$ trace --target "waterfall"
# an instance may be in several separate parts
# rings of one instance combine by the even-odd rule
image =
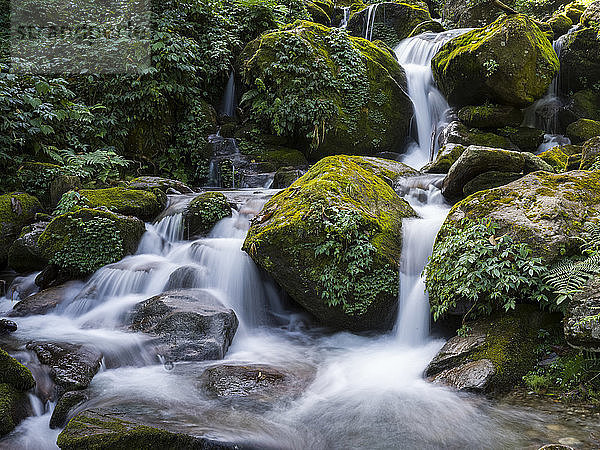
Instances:
[[[339,27],[340,28],[346,28],[348,24],[348,22],[350,18],[350,7],[344,7],[342,8],[343,14],[343,16],[340,22]]]
[[[372,40],[373,30],[375,22],[377,9],[380,3],[376,3],[368,6],[367,14],[366,14],[364,26],[364,38],[368,40]]]
[[[431,60],[443,45],[450,40],[470,30],[468,29],[458,29],[439,33],[427,32],[404,40],[396,47],[395,52],[399,62],[406,72],[409,97],[413,103],[414,110],[413,129],[412,137],[414,141],[410,143],[403,162],[418,169],[430,161],[437,150],[436,136],[444,118],[444,113],[449,107],[444,97],[436,86],[431,68]]]
[[[236,101],[235,80],[235,76],[232,70],[222,98],[220,112],[229,117],[234,117],[235,113]]]

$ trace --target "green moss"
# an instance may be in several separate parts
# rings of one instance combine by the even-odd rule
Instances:
[[[138,242],[145,230],[144,223],[133,217],[122,216],[111,212],[84,208],[74,212],[63,214],[54,219],[38,239],[38,245],[43,256],[63,270],[79,275],[85,275],[90,274],[104,265],[117,262],[127,255],[135,252]]]
[[[26,398],[24,394],[18,391],[13,387],[11,385],[0,383],[0,438],[13,430],[18,422],[18,419],[22,418],[18,411],[20,404],[24,402]]]
[[[467,147],[459,144],[448,144],[439,150],[438,154],[434,162],[426,166],[425,172],[432,173],[448,173],[451,167],[465,151]]]
[[[0,349],[0,383],[8,384],[20,391],[26,391],[33,388],[35,384],[34,378],[29,370],[15,359],[8,354],[4,350]]]
[[[135,216],[146,221],[151,221],[163,210],[166,204],[166,198],[165,196],[143,190],[128,189],[121,187],[113,187],[115,188],[88,190],[79,190],[80,195],[84,197],[87,207],[92,208],[104,207],[114,212],[119,214]]]
[[[586,141],[592,138],[600,135],[600,122],[592,120],[586,119],[580,119],[572,123],[567,127],[566,134],[571,140],[574,143],[578,143]]]
[[[194,198],[190,203],[184,213],[184,231],[186,236],[199,235],[206,235],[211,231],[215,224],[224,218],[231,216],[232,211],[228,201],[224,194],[217,192],[206,192]]]
[[[450,41],[441,48],[432,61],[434,77],[452,105],[476,105],[489,101],[521,107],[529,105],[544,94],[559,68],[558,59],[548,39],[531,18],[523,15],[515,15],[500,18],[488,26],[471,31]]]
[[[590,120],[600,121],[600,92],[593,89],[586,89],[575,93],[572,98],[573,102],[573,111],[581,118],[592,119]]]
[[[477,106],[466,106],[460,109],[458,113],[459,120],[470,127],[481,128],[500,128],[506,126],[519,126],[522,121],[522,115],[521,111],[513,107],[488,104]]]
[[[566,34],[573,25],[573,21],[564,13],[560,13],[552,16],[547,22],[552,29],[554,39],[558,39],[562,35]]]

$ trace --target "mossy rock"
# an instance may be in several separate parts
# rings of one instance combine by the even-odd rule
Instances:
[[[580,19],[580,25],[587,27],[600,27],[600,1],[596,0],[587,6]]]
[[[519,150],[516,144],[507,138],[491,132],[474,128],[470,128],[458,121],[452,122],[443,130],[438,139],[441,146],[452,144],[459,144],[466,147],[472,145],[509,150]]]
[[[217,223],[224,218],[232,216],[232,210],[226,196],[219,192],[206,192],[194,198],[183,213],[184,229],[185,236],[207,235]]]
[[[598,162],[600,155],[600,136],[591,139],[582,144],[582,156],[580,166],[580,170],[600,170],[600,166]]]
[[[274,134],[285,138],[285,144],[302,150],[308,159],[315,160],[323,156],[342,153],[371,155],[382,151],[393,151],[403,147],[413,113],[412,103],[406,93],[406,77],[404,71],[389,52],[361,38],[348,37],[343,30],[330,29],[314,23],[300,21],[287,28],[266,34],[248,44],[240,57],[245,85],[252,93],[251,99],[242,104],[265,134]]]
[[[411,33],[419,24],[432,21],[427,4],[421,1],[409,0],[403,1],[377,3],[371,10],[371,23],[373,24],[372,35],[366,37],[372,40],[381,40],[388,45],[393,47],[397,46],[400,41],[409,37]],[[369,13],[369,8],[366,4],[364,8],[353,13],[348,23],[347,28],[352,35],[358,37],[365,37],[367,20]]]
[[[27,273],[41,270],[46,266],[48,261],[43,257],[37,243],[38,238],[43,232],[49,222],[37,222],[23,228],[18,239],[15,240],[11,246],[8,253],[8,267],[20,273]]]
[[[588,119],[580,119],[568,125],[566,132],[567,137],[575,144],[583,142],[600,135],[600,121],[596,121]]]
[[[576,92],[572,97],[572,103],[568,108],[574,112],[576,118],[581,118],[590,119],[596,121],[600,121],[600,92],[593,89],[587,89],[585,90]]]
[[[30,371],[24,366],[2,349],[0,349],[0,384],[7,384],[20,391],[26,391],[35,387],[35,381]]]
[[[460,228],[460,221],[466,217],[472,220],[488,219],[499,225],[498,235],[506,233],[518,243],[525,243],[531,248],[533,257],[541,257],[544,264],[549,264],[568,256],[579,254],[584,223],[600,218],[600,172],[584,171],[572,171],[560,174],[539,171],[529,174],[518,180],[504,186],[476,193],[457,203],[451,210],[438,236],[443,236],[449,225]]]
[[[288,188],[273,197],[253,221],[243,247],[256,263],[272,276],[292,298],[328,326],[352,330],[386,330],[393,325],[397,309],[398,265],[401,249],[402,219],[415,216],[414,210],[390,187],[396,177],[417,173],[401,163],[382,159],[346,156],[332,156],[321,160]],[[359,261],[362,267],[355,275],[349,272]],[[345,247],[341,254],[334,248]]]
[[[523,120],[523,113],[517,108],[509,106],[487,104],[478,106],[465,106],[458,111],[458,116],[459,120],[469,127],[480,128],[500,128],[508,126],[519,127]]]
[[[137,217],[145,221],[151,221],[159,215],[166,205],[166,197],[158,193],[135,189],[129,189],[121,187],[113,187],[113,188],[89,190],[80,190],[79,193],[84,199],[86,206],[90,208],[100,208],[102,207],[119,214]]]
[[[505,185],[517,180],[524,175],[521,173],[507,172],[489,171],[478,175],[463,186],[463,196],[466,197],[477,192]]]
[[[87,409],[75,416],[58,436],[57,445],[63,450],[74,450],[87,449],[102,450],[121,449],[126,450],[147,449],[151,450],[174,449],[207,450],[232,450],[239,447],[233,444],[219,442],[199,437],[152,427],[134,421],[125,417],[121,410]]]
[[[27,396],[10,385],[4,383],[0,383],[0,438],[5,435],[11,432],[21,420],[25,418],[27,414],[25,406],[28,401]]]
[[[439,21],[435,20],[429,20],[416,25],[411,32],[408,37],[413,37],[420,34],[427,32],[440,33],[446,31],[443,25]]]
[[[518,147],[520,151],[535,153],[544,140],[545,131],[540,129],[528,127],[505,127],[496,131],[499,135],[507,138]]]
[[[154,192],[155,190],[159,190],[166,194],[166,193],[174,191],[184,194],[193,192],[192,189],[180,181],[176,180],[152,176],[144,176],[140,177],[136,177],[125,184],[127,188],[137,190],[144,190]]]
[[[78,276],[88,275],[105,265],[119,261],[125,256],[135,252],[140,239],[145,230],[144,222],[134,217],[121,215],[108,211],[83,208],[74,212],[66,213],[55,218],[38,239],[38,244],[43,256],[63,271]]]
[[[581,28],[568,35],[563,43],[560,56],[561,70],[560,82],[562,92],[573,92],[593,88],[597,84],[600,79],[600,28]]]
[[[580,154],[583,149],[579,146],[572,145],[567,145],[554,147],[538,155],[543,160],[555,169],[556,172],[563,172],[568,170],[569,157],[573,155]]]
[[[439,174],[448,173],[451,167],[467,148],[466,146],[458,144],[447,144],[439,150],[435,160],[423,168],[423,171],[427,173],[432,173]]]
[[[580,1],[575,1],[568,4],[564,7],[565,14],[571,19],[574,24],[579,23],[582,16],[586,8],[586,4]]]
[[[484,104],[486,101],[520,107],[528,106],[543,96],[559,69],[559,62],[550,42],[532,19],[524,15],[515,15],[505,18],[501,18],[489,25],[466,33],[445,44],[432,60],[432,67],[435,79],[451,105],[459,106]]]
[[[567,33],[573,25],[573,21],[564,13],[560,13],[552,16],[547,22],[550,26],[552,28],[554,40]]]
[[[18,237],[23,227],[33,221],[36,213],[43,211],[42,205],[37,198],[25,193],[15,192],[13,193],[0,195],[0,267],[6,266],[9,249],[12,244]]]
[[[278,170],[275,174],[273,180],[272,188],[277,189],[283,189],[288,187],[296,181],[303,173],[299,170],[292,167],[285,167]]]
[[[442,17],[445,22],[453,24],[458,28],[474,28],[486,26],[494,21],[504,14],[504,11],[500,8],[491,0],[474,0],[467,2],[460,0],[444,0],[442,12]],[[508,4],[512,3],[509,0]]]
[[[306,8],[313,22],[326,26],[331,26],[331,19],[329,15],[315,2],[306,2]]]

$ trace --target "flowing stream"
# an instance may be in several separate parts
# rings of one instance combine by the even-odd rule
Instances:
[[[19,328],[12,336],[13,353],[32,369],[39,386],[31,400],[36,415],[23,421],[17,429],[0,441],[0,448],[54,449],[58,431],[47,427],[54,404],[41,393],[49,381],[33,355],[22,349],[30,339],[91,344],[104,354],[103,366],[89,387],[91,401],[85,407],[115,407],[150,425],[265,448],[307,449],[390,448],[534,448],[567,435],[579,440],[586,439],[585,427],[533,409],[493,403],[481,397],[457,393],[423,379],[423,371],[444,342],[429,335],[429,306],[421,274],[436,235],[449,209],[439,192],[439,176],[418,176],[398,181],[397,192],[411,204],[421,218],[406,220],[403,229],[403,248],[400,266],[399,316],[393,331],[383,335],[359,335],[318,328],[302,313],[282,299],[273,283],[264,277],[241,247],[251,219],[275,191],[261,189],[226,192],[239,209],[233,216],[218,223],[206,239],[184,240],[181,211],[193,196],[171,196],[169,207],[156,224],[148,224],[137,254],[99,270],[87,283],[73,284],[66,301],[50,314],[15,319]],[[235,311],[241,324],[224,361],[184,362],[164,365],[145,334],[126,331],[127,314],[133,305],[182,283],[183,273],[186,287],[206,289]],[[297,398],[272,397],[267,404],[232,404],[207,397],[199,386],[198,378],[207,367],[224,363],[269,364],[294,374],[303,388]],[[403,42],[397,50],[409,75],[409,88],[415,107],[418,137],[414,158],[427,162],[430,153],[429,136],[438,125],[447,106],[436,90],[427,67],[436,46],[451,36],[443,33]],[[0,315],[10,310],[15,303],[10,296],[0,299]],[[34,276],[16,280],[22,292],[30,290]]]

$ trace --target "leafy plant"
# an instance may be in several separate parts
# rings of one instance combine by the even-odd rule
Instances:
[[[546,269],[539,258],[531,257],[530,250],[526,244],[515,243],[508,235],[497,236],[498,226],[488,220],[472,221],[465,219],[456,227],[446,226],[443,230],[425,269],[426,285],[435,321],[461,302],[471,305],[470,311],[466,314],[487,315],[499,308],[506,310],[514,309],[519,301],[533,300],[543,305],[549,304],[550,288],[543,282],[543,275]]]
[[[88,199],[76,191],[70,191],[64,194],[63,194],[58,204],[53,212],[53,215],[56,216],[72,212],[76,210],[81,207],[85,207],[88,203]]]

